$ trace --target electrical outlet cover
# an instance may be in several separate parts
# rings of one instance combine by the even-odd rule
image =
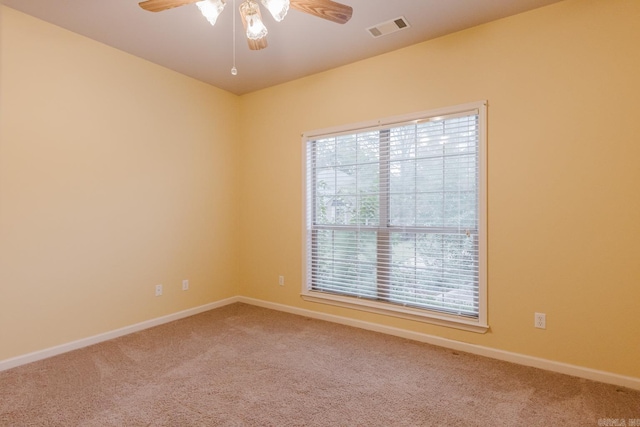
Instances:
[[[546,314],[542,313],[535,313],[534,318],[534,327],[542,329],[546,329]]]

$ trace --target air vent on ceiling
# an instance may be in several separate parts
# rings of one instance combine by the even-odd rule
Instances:
[[[371,35],[375,38],[390,34],[411,27],[405,17],[400,17],[395,19],[378,24],[367,29]]]

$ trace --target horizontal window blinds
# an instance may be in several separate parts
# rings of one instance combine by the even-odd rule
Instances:
[[[477,318],[479,307],[478,261],[479,211],[479,134],[478,111],[467,112],[354,132],[314,137],[306,141],[307,202],[307,288],[312,291],[359,298]]]

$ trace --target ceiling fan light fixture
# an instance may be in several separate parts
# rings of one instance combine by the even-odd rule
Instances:
[[[281,22],[284,18],[289,10],[290,2],[289,0],[261,0],[262,4],[267,8],[273,17],[277,22]]]
[[[202,14],[209,22],[212,26],[215,25],[216,21],[218,17],[222,12],[226,4],[226,0],[203,0],[196,3],[199,9]]]
[[[248,39],[255,40],[265,38],[268,32],[262,21],[259,6],[254,0],[247,0],[240,5],[240,12],[246,23],[246,33]]]

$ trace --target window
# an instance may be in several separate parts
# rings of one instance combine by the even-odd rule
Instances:
[[[325,131],[304,134],[306,187],[305,276],[302,296],[307,300],[328,303],[483,332],[487,329],[486,320],[485,163],[485,102],[463,106]]]

